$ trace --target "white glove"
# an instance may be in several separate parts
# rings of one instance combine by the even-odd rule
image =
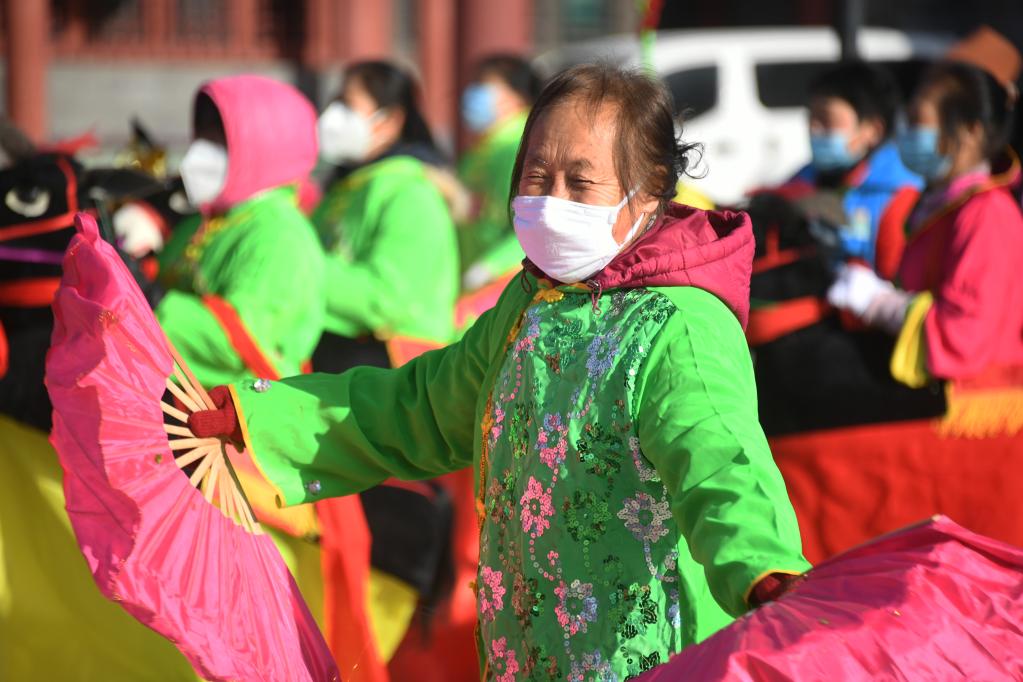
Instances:
[[[468,292],[478,289],[494,280],[495,276],[488,267],[481,263],[476,263],[469,268],[463,275],[463,290]]]
[[[122,251],[135,258],[140,258],[154,252],[158,252],[162,249],[164,242],[164,237],[157,222],[158,216],[154,211],[136,203],[127,203],[115,212],[112,218],[114,232]]]
[[[889,282],[878,277],[870,268],[856,264],[843,264],[839,269],[835,280],[827,292],[827,300],[835,307],[848,310],[860,318],[864,317],[871,305],[878,297],[895,291],[894,286]]]

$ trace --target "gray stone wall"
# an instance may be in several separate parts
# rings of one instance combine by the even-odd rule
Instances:
[[[292,64],[281,62],[185,62],[127,61],[59,60],[51,63],[48,73],[49,138],[55,140],[73,137],[92,130],[101,141],[102,149],[84,154],[84,161],[96,163],[104,162],[125,145],[130,137],[130,119],[136,115],[158,141],[168,146],[173,160],[182,153],[189,139],[192,98],[199,85],[210,79],[239,73],[257,73],[295,84],[321,102],[336,88],[339,80],[339,69],[323,74],[300,74]],[[4,106],[6,71],[5,67],[0,74],[0,106]]]

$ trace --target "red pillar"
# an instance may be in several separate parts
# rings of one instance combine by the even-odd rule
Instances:
[[[343,0],[340,5],[338,16],[338,38],[339,56],[344,63],[371,58],[387,58],[392,51],[394,29],[393,4],[391,0]]]
[[[235,55],[249,55],[256,41],[257,24],[258,20],[257,14],[258,8],[255,0],[235,0],[228,4],[228,21],[230,48]]]
[[[423,102],[424,112],[433,131],[439,139],[452,140],[457,129],[458,66],[457,41],[458,32],[457,17],[457,0],[417,0],[419,45],[418,50],[418,61],[423,83]]]
[[[313,69],[321,69],[328,65],[335,50],[334,42],[336,38],[332,29],[335,25],[335,19],[330,0],[307,0],[306,5],[305,29],[306,37],[302,57],[303,63]]]
[[[460,0],[458,78],[459,90],[466,84],[473,66],[478,59],[497,52],[513,53],[528,57],[532,56],[534,18],[533,13],[533,0]],[[463,132],[460,136],[460,147],[464,148],[467,139]]]
[[[466,78],[474,62],[481,57],[497,52],[507,52],[528,55],[532,48],[533,28],[533,0],[460,0],[460,70],[462,79]]]
[[[50,28],[49,1],[4,0],[6,32],[6,53],[7,67],[6,92],[8,117],[35,142],[42,142],[47,133],[47,67],[50,49]]]

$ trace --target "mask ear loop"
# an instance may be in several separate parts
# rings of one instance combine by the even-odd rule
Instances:
[[[624,249],[634,237],[639,227],[643,222],[647,212],[643,211],[628,232],[621,244],[621,248]],[[638,192],[638,187],[629,191],[622,201],[618,204],[615,216],[615,222],[618,215],[627,204]]]

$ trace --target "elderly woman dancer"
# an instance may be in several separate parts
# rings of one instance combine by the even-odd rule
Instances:
[[[751,359],[743,336],[753,245],[749,219],[742,213],[704,211],[669,202],[692,149],[676,140],[669,93],[644,75],[607,66],[584,65],[565,71],[544,89],[528,119],[512,179],[514,226],[527,257],[523,273],[457,344],[420,356],[400,369],[356,368],[339,375],[308,375],[275,382],[251,381],[213,390],[233,396],[222,409],[191,415],[194,432],[242,439],[285,505],[354,493],[392,477],[417,480],[472,466],[477,473],[480,561],[477,582],[481,676],[488,680],[542,679],[623,680],[661,662],[784,589],[791,576],[806,570],[796,520],[757,418]]]

